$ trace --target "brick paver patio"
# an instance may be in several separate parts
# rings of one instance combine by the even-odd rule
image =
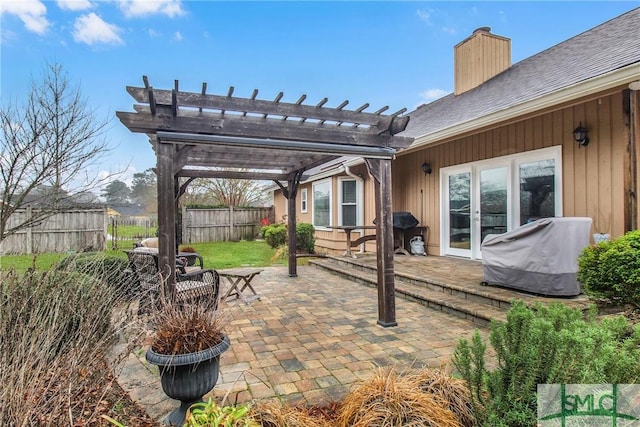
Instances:
[[[355,384],[369,377],[376,366],[394,365],[400,368],[428,366],[436,367],[449,362],[459,338],[471,336],[477,326],[465,320],[400,298],[396,298],[397,327],[383,328],[377,325],[377,294],[375,289],[356,284],[310,266],[299,266],[297,278],[288,278],[287,267],[268,267],[253,282],[261,298],[248,305],[234,301],[225,306],[231,319],[228,331],[232,347],[221,356],[221,375],[212,395],[221,400],[225,395],[227,404],[277,396],[291,403],[319,405],[341,398]],[[178,404],[162,394],[156,367],[145,364],[143,350],[129,356],[118,377],[119,383],[154,417],[160,419]]]

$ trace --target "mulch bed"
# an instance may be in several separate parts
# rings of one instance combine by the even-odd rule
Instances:
[[[75,405],[72,409],[74,422],[73,427],[114,426],[109,422],[100,416],[107,415],[125,426],[136,427],[157,427],[161,424],[148,416],[144,409],[131,399],[127,392],[120,387],[105,362],[101,368],[90,374],[88,380],[84,382],[86,388],[82,392],[82,405]],[[68,426],[68,420],[64,423]]]

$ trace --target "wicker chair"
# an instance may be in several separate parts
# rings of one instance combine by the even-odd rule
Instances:
[[[164,290],[163,282],[158,265],[158,257],[153,253],[134,251],[125,251],[129,259],[129,267],[137,279],[140,298],[138,314],[149,313],[152,307],[158,307],[161,302],[167,299]],[[175,303],[202,303],[212,310],[217,310],[220,296],[220,279],[217,271],[210,269],[200,269],[196,271],[186,273],[178,267],[176,277]]]

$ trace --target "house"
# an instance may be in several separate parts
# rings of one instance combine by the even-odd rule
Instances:
[[[409,113],[409,125],[401,135],[416,138],[410,148],[400,151],[392,164],[392,194],[394,211],[409,211],[429,229],[427,249],[431,255],[453,255],[476,259],[481,258],[480,243],[487,234],[504,232],[541,217],[558,216],[588,216],[594,219],[594,232],[609,232],[615,237],[639,226],[639,203],[640,99],[640,7],[515,64],[511,64],[510,39],[493,34],[488,27],[480,28],[454,48],[454,92]],[[309,222],[315,225],[317,251],[338,253],[345,250],[344,231],[330,227],[341,225],[371,225],[375,215],[373,183],[361,158],[339,158],[308,172],[309,179],[300,185],[297,210],[298,222]],[[276,219],[286,212],[285,199],[275,192]],[[374,242],[368,241],[364,249],[374,250]],[[372,230],[360,230],[364,235]]]

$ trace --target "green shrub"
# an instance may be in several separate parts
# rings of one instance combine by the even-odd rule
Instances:
[[[92,276],[101,281],[113,289],[117,294],[131,298],[135,297],[137,283],[134,276],[129,269],[129,262],[125,259],[100,253],[80,253],[67,256],[60,261],[56,266],[56,270],[61,271],[75,271]]]
[[[184,427],[215,426],[256,427],[259,425],[249,417],[249,412],[250,408],[249,405],[225,406],[220,406],[210,398],[207,402],[198,402],[193,404],[189,409],[185,422]]]
[[[583,285],[584,292],[590,296],[607,299],[615,303],[640,305],[640,230],[636,230],[614,240],[592,245],[584,249],[578,259],[578,279]]]
[[[274,224],[269,226],[265,227],[264,237],[266,241],[272,248],[276,248],[280,246],[285,244],[287,239],[287,230],[285,224]]]
[[[472,398],[476,419],[481,421],[481,425],[513,427],[536,425],[536,384],[565,384],[636,383],[640,378],[640,325],[632,329],[624,317],[612,317],[596,323],[594,309],[585,317],[580,310],[568,308],[564,304],[538,305],[533,309],[529,308],[521,301],[515,301],[507,316],[507,322],[492,322],[489,340],[494,350],[497,363],[495,371],[486,368],[485,357],[486,346],[477,330],[471,342],[464,339],[460,341],[454,353],[453,362],[459,372],[467,382]]]
[[[298,223],[296,227],[296,231],[297,247],[298,248],[310,254],[314,253],[315,241],[315,230],[312,224],[306,223]]]

